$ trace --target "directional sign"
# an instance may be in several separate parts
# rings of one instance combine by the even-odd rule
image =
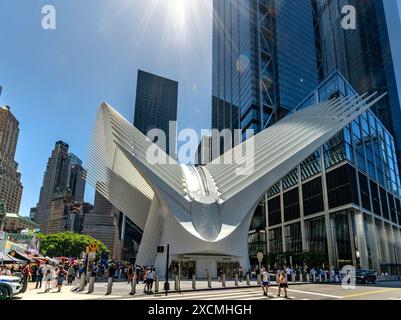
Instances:
[[[92,241],[90,245],[89,246],[90,252],[96,252],[99,248],[97,244],[95,243],[97,242]]]

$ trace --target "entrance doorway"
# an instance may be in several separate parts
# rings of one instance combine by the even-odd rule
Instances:
[[[192,260],[181,260],[181,280],[191,280],[193,275],[197,274],[196,273],[196,261]],[[170,265],[169,270],[169,277],[173,278],[177,275],[179,275],[180,262],[175,260],[173,260]]]
[[[218,261],[217,264],[217,272],[218,276],[222,276],[222,274],[225,274],[227,280],[228,279],[234,279],[236,273],[237,275],[240,267],[240,265],[238,261]]]

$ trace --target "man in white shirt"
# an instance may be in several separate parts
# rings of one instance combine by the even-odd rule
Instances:
[[[268,288],[270,280],[270,276],[268,272],[267,272],[265,268],[262,268],[261,277],[262,275],[262,285],[261,285],[263,290],[263,294],[264,296],[268,296]]]

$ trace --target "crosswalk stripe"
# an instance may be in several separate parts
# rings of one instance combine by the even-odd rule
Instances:
[[[260,290],[245,290],[247,291],[235,289],[233,290],[229,290],[231,291],[225,290],[220,292],[216,291],[209,292],[207,291],[203,291],[192,293],[185,293],[185,292],[181,294],[177,293],[171,293],[167,296],[156,295],[154,296],[138,296],[133,299],[140,299],[145,297],[148,299],[163,299],[165,300],[181,298],[183,299],[190,298],[197,298],[205,296],[215,295],[218,296],[222,295],[224,296],[229,295],[250,294],[254,293]]]
[[[212,298],[209,300],[214,300],[219,297],[225,297],[244,296],[248,296],[253,293],[251,292],[235,292],[230,293],[220,292],[218,293],[214,292],[210,292],[207,294],[205,294],[197,296],[192,296],[192,298],[197,298],[201,299],[206,298]],[[165,298],[160,298],[163,300],[186,300],[191,297],[188,295],[183,294],[185,295],[173,296],[169,296]]]

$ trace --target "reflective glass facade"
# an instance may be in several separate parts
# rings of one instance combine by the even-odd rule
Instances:
[[[135,109],[134,126],[145,135],[152,129],[162,129],[166,135],[166,153],[170,154],[169,135],[169,121],[177,121],[178,87],[178,82],[139,70],[138,72]],[[176,150],[170,150],[174,154]]]
[[[267,237],[271,243],[266,247],[270,250],[268,255],[275,255],[279,253],[296,254],[300,249],[298,243],[302,243],[301,251],[312,253],[320,253],[320,264],[328,263],[332,266],[342,266],[347,264],[395,273],[394,242],[401,240],[401,186],[393,138],[372,111],[362,115],[318,150],[269,190],[267,197]],[[355,91],[342,75],[335,71],[315,91],[305,98],[298,108],[339,96],[355,95]],[[282,243],[281,252],[277,252],[277,243]],[[278,228],[284,229],[284,233],[278,233]],[[280,236],[280,241],[274,238]],[[297,235],[301,234],[301,241]],[[299,233],[298,228],[304,231]],[[290,230],[294,233],[289,235]]]
[[[383,5],[383,0],[352,0],[348,1],[338,0],[316,0],[319,19],[319,31],[321,35],[321,53],[324,73],[326,77],[335,70],[339,70],[359,94],[378,91],[379,93],[388,92],[387,96],[373,108],[373,112],[377,115],[383,125],[388,129],[395,139],[396,151],[400,160],[401,152],[401,107],[398,93],[392,53],[389,36],[385,11]],[[346,30],[341,27],[341,20],[343,16],[341,12],[342,7],[349,4],[356,8],[357,16],[357,26],[355,30]]]
[[[283,117],[299,103],[318,83],[315,44],[315,34],[313,26],[312,3],[308,0],[289,1],[279,0],[214,0],[213,57],[213,107],[217,98],[240,109],[240,129],[252,129],[257,133]],[[212,125],[219,121],[212,119]]]

